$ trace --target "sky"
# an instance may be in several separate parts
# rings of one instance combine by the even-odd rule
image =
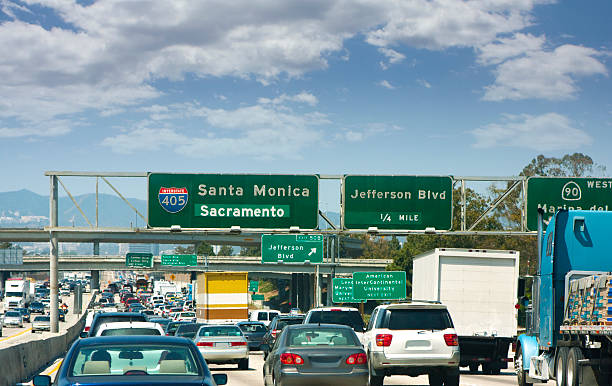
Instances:
[[[608,0],[471,0],[324,0],[140,1],[0,0],[0,178],[0,191],[26,189],[48,195],[49,179],[43,175],[46,170],[218,173],[347,174],[377,174],[495,176],[515,175],[538,154],[557,157],[581,151],[612,171],[612,85],[610,74],[612,3]],[[125,195],[145,197],[146,185],[142,179],[126,185]],[[72,179],[72,194],[94,192],[91,180]],[[324,200],[333,201],[340,193],[332,187]]]

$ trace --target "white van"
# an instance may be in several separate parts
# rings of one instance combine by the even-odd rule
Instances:
[[[268,327],[270,323],[276,316],[281,314],[280,311],[274,310],[255,310],[250,313],[249,321],[258,321],[263,322]]]

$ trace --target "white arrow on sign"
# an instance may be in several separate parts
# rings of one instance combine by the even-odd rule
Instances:
[[[311,248],[310,252],[309,252],[308,256],[310,256],[315,253],[316,253],[316,248]]]

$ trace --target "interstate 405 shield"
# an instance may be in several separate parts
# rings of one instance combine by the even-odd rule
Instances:
[[[229,228],[236,225],[242,228],[285,229],[295,226],[305,230],[317,229],[318,220],[318,175],[261,175],[249,174],[245,175],[223,174],[183,174],[149,173],[148,180],[148,223],[150,227],[170,227],[175,224],[185,228]]]

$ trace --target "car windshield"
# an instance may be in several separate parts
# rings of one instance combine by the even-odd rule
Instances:
[[[50,317],[48,316],[38,316],[33,320],[36,322],[48,322],[50,321]]]
[[[202,327],[197,335],[201,336],[241,336],[242,334],[241,330],[236,326],[212,326],[208,327]]]
[[[195,313],[191,312],[184,312],[180,314],[180,317],[195,317]]]
[[[387,328],[391,330],[442,330],[453,327],[448,311],[445,309],[388,309],[384,317],[383,324]]]
[[[349,326],[355,330],[361,332],[364,328],[364,324],[362,319],[358,311],[312,311],[309,319],[309,323],[316,323],[339,324]]]
[[[242,324],[238,327],[245,333],[265,333],[267,328],[263,325],[257,324]]]
[[[123,335],[121,336],[130,335],[161,335],[157,329],[149,328],[119,328],[115,329],[108,329],[103,331],[100,335],[103,336],[110,336]]]
[[[355,339],[354,332],[346,329],[324,328],[314,327],[312,328],[301,328],[289,330],[286,340],[287,346],[292,347],[317,346],[357,346],[361,344]]]
[[[86,346],[74,354],[75,360],[71,362],[72,368],[68,369],[69,374],[75,377],[82,377],[96,375],[122,375],[126,373],[145,374],[152,376],[169,374],[173,376],[181,376],[204,375],[203,372],[209,372],[199,367],[190,349],[186,346],[162,344],[139,344],[138,346],[108,345],[98,345],[94,347]]]

